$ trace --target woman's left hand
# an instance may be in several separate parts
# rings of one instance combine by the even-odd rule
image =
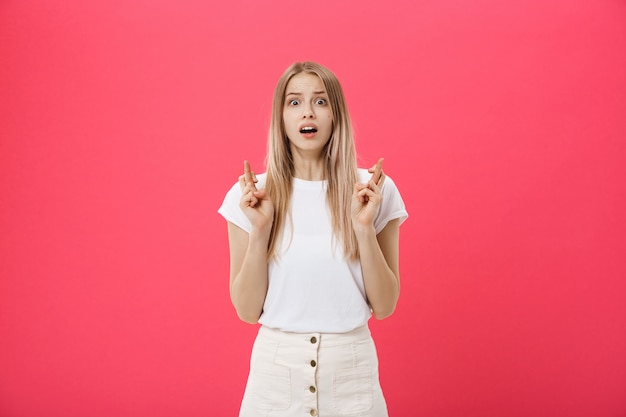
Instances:
[[[362,184],[358,183],[354,185],[354,189],[352,197],[351,212],[352,222],[356,232],[359,228],[369,227],[373,227],[373,223],[379,207],[382,201],[382,195],[380,190],[384,181],[385,176],[382,170],[384,159],[380,158],[376,164],[367,171],[373,174],[367,184]]]

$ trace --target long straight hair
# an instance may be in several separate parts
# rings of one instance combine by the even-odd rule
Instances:
[[[358,246],[351,219],[350,210],[353,187],[357,180],[357,171],[356,154],[351,123],[342,88],[336,76],[322,65],[312,62],[296,62],[289,67],[280,78],[274,92],[268,144],[266,189],[274,205],[274,219],[268,249],[268,259],[276,258],[283,235],[291,201],[294,168],[290,145],[284,126],[283,113],[287,85],[293,76],[303,72],[318,76],[324,85],[328,97],[333,119],[333,127],[331,137],[324,148],[325,168],[325,178],[327,182],[327,201],[331,216],[335,242],[343,247],[344,256],[350,259],[358,259]]]

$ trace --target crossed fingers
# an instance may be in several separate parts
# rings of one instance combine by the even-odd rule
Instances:
[[[250,161],[244,160],[244,174],[239,177],[239,181],[242,192],[242,200],[246,202],[250,207],[254,207],[258,201],[254,194],[257,190],[256,185],[257,179],[255,173],[251,170],[249,162]]]
[[[372,174],[370,181],[370,183],[375,185],[381,187],[385,179],[385,175],[382,169],[384,158],[380,158],[375,165],[367,171]]]

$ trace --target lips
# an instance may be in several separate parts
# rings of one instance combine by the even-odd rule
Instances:
[[[300,133],[305,135],[309,135],[317,133],[317,126],[316,126],[313,124],[307,124],[300,126],[300,130],[299,128]]]

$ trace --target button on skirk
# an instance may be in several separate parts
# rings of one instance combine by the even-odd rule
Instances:
[[[310,341],[313,345],[314,344],[317,342],[317,339],[314,335],[313,337],[311,337]]]
[[[317,411],[314,409],[313,408],[310,412],[310,415],[314,417],[317,416]]]
[[[310,386],[309,389],[309,390],[311,393],[315,393],[316,392],[316,388],[314,386]]]
[[[311,360],[310,363],[311,367],[315,367],[316,366],[316,362],[315,360]]]

